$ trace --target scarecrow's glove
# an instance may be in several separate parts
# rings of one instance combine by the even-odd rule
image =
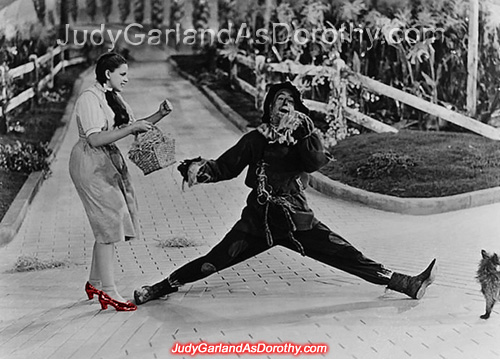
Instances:
[[[183,178],[183,186],[187,182],[189,187],[199,183],[205,183],[209,181],[212,177],[210,173],[210,169],[207,165],[207,160],[197,157],[198,158],[186,159],[181,162],[177,168],[181,174]]]
[[[276,131],[281,135],[278,139],[278,143],[283,143],[289,145],[294,145],[299,141],[304,139],[308,137],[313,133],[314,129],[314,125],[311,119],[306,115],[302,113],[297,111],[293,111],[285,116],[281,121]]]
[[[314,130],[314,124],[312,120],[306,115],[302,113],[298,112],[296,112],[299,119],[300,119],[300,123],[292,133],[292,137],[296,140],[298,141],[302,140],[311,136]]]

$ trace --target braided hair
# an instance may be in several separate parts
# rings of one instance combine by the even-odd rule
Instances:
[[[107,82],[106,71],[108,70],[112,72],[122,65],[127,63],[126,59],[117,53],[109,52],[100,56],[97,62],[95,70],[97,80],[102,86]],[[115,115],[114,121],[115,127],[119,127],[124,124],[128,124],[130,121],[130,117],[124,104],[119,97],[115,90],[105,92],[107,103],[113,111]]]

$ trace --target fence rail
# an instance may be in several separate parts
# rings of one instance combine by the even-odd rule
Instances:
[[[0,110],[0,116],[3,116],[33,98],[44,88],[48,86],[49,88],[53,86],[53,81],[55,76],[66,67],[86,62],[86,58],[82,56],[66,60],[64,57],[66,51],[74,49],[81,49],[81,47],[75,46],[57,46],[56,48],[52,48],[45,54],[39,57],[35,55],[30,56],[31,61],[27,63],[12,69],[8,69],[4,66],[0,66],[0,79],[2,87],[2,93],[0,93],[0,100],[4,103]],[[36,78],[32,87],[25,90],[14,97],[8,99],[7,82],[7,78],[14,79],[24,76],[34,72]],[[39,68],[50,62],[50,71],[47,75],[40,79],[38,77],[38,72]],[[60,60],[54,67],[54,59],[60,54]]]
[[[355,74],[348,77],[349,83],[359,84],[368,91],[391,98],[429,114],[440,118],[488,138],[495,140],[500,140],[500,130],[460,113],[448,109],[444,107],[430,102],[360,74]],[[327,76],[336,69],[329,67],[310,65],[302,65],[289,61],[280,63],[266,64],[269,71],[288,74],[304,74],[313,76],[322,75]],[[346,106],[343,110],[347,119],[375,132],[399,132],[396,128],[374,119],[352,108]],[[238,65],[243,65],[255,70],[256,64],[254,59],[238,54],[233,62],[230,72],[232,79],[246,92],[256,98],[258,92],[256,88],[247,82],[238,77]],[[321,112],[326,112],[326,104],[321,102],[306,100],[307,105],[313,110]]]

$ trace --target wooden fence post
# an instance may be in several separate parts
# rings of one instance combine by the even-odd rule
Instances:
[[[235,87],[237,83],[238,71],[238,67],[237,60],[235,59],[231,62],[230,67],[230,74],[229,72],[230,82],[232,87]]]
[[[0,100],[1,98],[0,106],[1,104],[0,111],[0,134],[7,134],[7,118],[6,109],[8,102],[7,80],[6,79],[8,69],[3,63],[0,67],[0,77],[1,91]]]
[[[467,84],[467,109],[469,117],[475,117],[476,113],[477,99],[477,87],[478,65],[478,47],[479,25],[479,0],[470,0],[469,21],[468,51],[467,60],[467,69],[468,73]]]
[[[34,95],[34,96],[31,102],[31,108],[34,109],[39,99],[38,82],[39,84],[39,67],[38,58],[36,54],[33,54],[29,56],[29,60],[33,62],[34,68],[33,70],[34,76],[32,76],[32,84]]]
[[[64,72],[65,68],[65,58],[66,46],[61,46],[60,59],[61,67],[61,71]]]
[[[263,104],[265,96],[268,81],[266,71],[266,57],[263,55],[257,55],[255,59],[255,63],[254,70],[256,76],[255,85],[256,95],[254,99],[256,103],[254,104],[256,109],[263,110]]]
[[[51,90],[54,86],[54,48],[52,47],[49,48],[50,54],[50,79],[48,85],[48,86]]]

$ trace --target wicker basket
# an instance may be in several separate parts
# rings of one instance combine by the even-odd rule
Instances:
[[[167,167],[175,163],[175,140],[170,135],[166,135],[157,127],[153,125],[152,129],[144,133],[138,135],[132,145],[128,153],[129,159],[141,169],[145,176],[160,169]]]

